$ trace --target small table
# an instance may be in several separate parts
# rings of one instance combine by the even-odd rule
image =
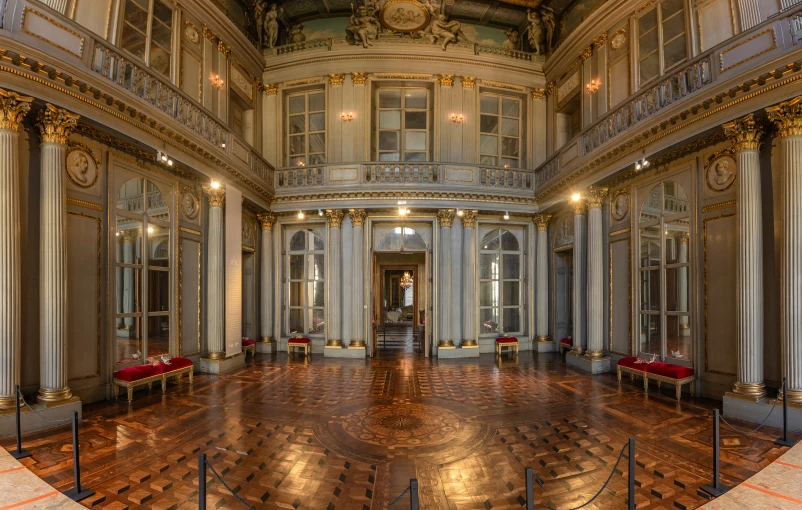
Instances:
[[[310,355],[310,345],[311,339],[304,337],[299,338],[290,338],[287,345],[288,353],[293,353],[292,348],[299,348],[303,350],[305,355],[308,356]]]
[[[495,341],[496,349],[496,354],[501,355],[503,347],[507,347],[509,351],[514,350],[517,356],[519,348],[519,343],[517,338],[513,337],[497,337]]]

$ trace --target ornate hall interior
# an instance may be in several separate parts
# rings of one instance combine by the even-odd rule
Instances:
[[[802,0],[0,0],[0,508],[290,509],[696,509],[802,509]]]

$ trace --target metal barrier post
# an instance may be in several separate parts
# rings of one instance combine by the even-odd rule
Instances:
[[[30,452],[22,448],[21,433],[20,400],[20,396],[19,385],[16,385],[15,400],[16,426],[16,450],[9,453],[17,460],[33,456]]]
[[[199,455],[198,461],[199,461],[198,467],[199,487],[198,494],[199,510],[206,510],[206,454],[204,453]]]
[[[420,510],[419,502],[418,483],[418,479],[410,479],[410,505],[411,510]]]
[[[714,409],[714,422],[713,439],[714,443],[713,448],[713,467],[714,471],[713,476],[713,483],[701,487],[701,489],[714,497],[718,497],[729,491],[730,488],[720,483],[720,422],[719,409]]]
[[[635,510],[635,437],[630,437],[628,447],[628,505],[628,510]]]
[[[794,446],[797,442],[794,440],[790,440],[788,437],[788,417],[787,400],[786,395],[787,391],[785,389],[786,383],[786,379],[784,376],[783,381],[783,437],[775,441],[775,444],[782,446]]]
[[[534,500],[533,477],[533,471],[531,467],[525,468],[526,498],[526,510],[534,510]]]
[[[80,460],[78,426],[78,412],[73,412],[72,432],[73,446],[74,478],[74,487],[64,494],[73,500],[77,502],[87,498],[95,494],[94,491],[87,489],[83,489],[81,485],[80,474]]]

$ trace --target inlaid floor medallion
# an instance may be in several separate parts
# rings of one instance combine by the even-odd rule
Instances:
[[[436,406],[417,404],[388,404],[386,405],[376,405],[360,409],[346,416],[342,425],[346,433],[357,440],[375,445],[400,447],[427,446],[441,444],[452,439],[459,428],[461,420],[456,414]]]

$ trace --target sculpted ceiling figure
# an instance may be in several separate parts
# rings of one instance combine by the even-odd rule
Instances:
[[[375,14],[375,5],[373,5],[369,12],[367,7],[363,6],[359,6],[349,19],[350,26],[346,28],[346,36],[350,44],[361,44],[364,48],[368,48],[372,43],[371,41],[376,40],[380,31],[381,26]]]
[[[283,12],[283,8],[277,8],[276,4],[273,4],[268,11],[264,14],[263,29],[263,39],[264,37],[263,47],[272,48],[276,46],[279,31],[278,18]]]
[[[303,33],[304,26],[303,22],[298,24],[294,25],[289,29],[288,37],[290,45],[291,44],[305,42],[306,37]]]
[[[504,33],[508,39],[503,43],[503,48],[506,50],[512,50],[516,51],[521,49],[520,33],[513,29],[505,29]]]
[[[555,25],[554,11],[550,8],[544,6],[539,9],[534,11],[528,10],[527,16],[529,23],[527,30],[530,45],[536,54],[545,55],[552,47],[552,42]]]
[[[439,14],[430,24],[428,32],[428,39],[434,44],[439,43],[445,52],[448,44],[469,40],[467,36],[462,32],[462,26],[460,22],[455,20],[449,22],[444,14]]]

